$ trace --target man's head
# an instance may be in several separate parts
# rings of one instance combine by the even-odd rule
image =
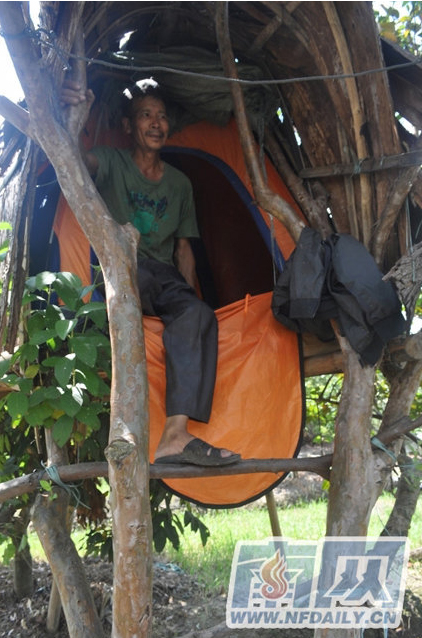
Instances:
[[[161,101],[165,105],[166,102],[163,90],[157,82],[152,78],[145,78],[147,79],[140,80],[130,87],[129,87],[124,90],[123,117],[130,119],[132,118],[134,111],[134,105],[138,100],[149,96]]]
[[[145,150],[154,151],[160,150],[165,143],[167,139],[169,131],[169,126],[165,104],[163,98],[163,94],[157,83],[153,79],[139,81],[130,89],[126,89],[125,94],[127,101],[123,119],[123,128],[132,138],[135,144]]]

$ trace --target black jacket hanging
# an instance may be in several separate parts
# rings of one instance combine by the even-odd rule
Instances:
[[[321,340],[326,341],[335,338],[329,319],[336,319],[342,333],[349,341],[352,347],[359,355],[363,364],[375,365],[381,355],[383,347],[389,340],[404,332],[406,325],[395,289],[390,281],[385,281],[372,256],[359,241],[347,234],[334,234],[324,241],[316,230],[304,227],[297,245],[278,279],[273,293],[272,308],[275,318],[287,327],[297,332],[309,332],[317,335]]]

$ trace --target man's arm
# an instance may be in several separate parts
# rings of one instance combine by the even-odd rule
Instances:
[[[195,259],[189,240],[185,238],[180,238],[176,240],[176,246],[174,256],[176,266],[189,285],[193,288],[196,289],[197,280],[195,266]]]
[[[90,109],[94,101],[95,97],[91,89],[89,89],[85,92],[81,90],[81,86],[76,82],[70,80],[66,80],[63,84],[60,96],[60,102],[62,107],[73,106],[77,106],[82,103],[87,103]],[[80,138],[79,141],[79,146],[82,157],[87,168],[91,176],[95,176],[99,166],[98,161],[95,155],[86,150]]]

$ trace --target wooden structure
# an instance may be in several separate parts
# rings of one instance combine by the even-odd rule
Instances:
[[[78,131],[78,121],[64,121],[58,102],[58,88],[67,69],[81,77],[80,69],[87,61],[88,81],[101,101],[107,103],[110,119],[115,115],[110,95],[101,91],[108,85],[122,85],[147,75],[156,75],[175,96],[186,90],[184,116],[211,107],[216,93],[226,98],[222,118],[235,114],[256,198],[261,206],[283,222],[296,243],[304,222],[268,190],[258,155],[252,152],[253,142],[270,157],[301,210],[306,222],[324,236],[333,232],[351,234],[365,245],[385,273],[390,273],[411,318],[422,279],[420,237],[422,195],[420,171],[422,66],[387,42],[380,41],[370,2],[112,2],[44,3],[42,28],[35,28],[17,2],[0,3],[0,23],[27,90],[28,112],[0,97],[0,113],[18,129],[35,139],[54,163],[65,197],[85,206],[82,214],[87,236],[102,252],[104,270],[117,293],[131,278],[122,267],[116,277],[114,265],[125,263],[127,255],[134,252],[132,238],[120,236],[113,264],[105,241],[115,231],[84,178],[84,169],[72,139]],[[114,387],[110,434],[107,456],[114,501],[115,554],[123,557],[116,566],[114,598],[115,636],[147,635],[150,618],[150,529],[148,521],[146,438],[144,398],[127,392],[133,381],[118,363],[125,359],[137,366],[143,353],[118,341],[121,314],[133,317],[132,327],[141,329],[141,316],[131,298],[115,295],[108,316],[113,317]],[[342,351],[339,359],[336,344],[327,346],[306,338],[308,375],[345,369],[345,385],[336,425],[336,444],[333,458],[326,462],[331,481],[326,531],[331,535],[365,535],[370,512],[392,462],[388,455],[371,447],[370,424],[375,369],[362,368],[342,335],[337,335]],[[19,184],[3,207],[13,228],[11,251],[3,270],[4,292],[13,278],[12,295],[3,294],[0,310],[2,331],[7,329],[6,348],[13,348],[27,259],[28,233],[37,170],[45,158],[15,130],[6,132],[0,166],[5,182],[13,183],[19,170]],[[420,380],[421,362],[395,376],[380,430],[385,433],[407,413]],[[64,585],[61,594],[69,623],[74,611],[67,598],[72,589]],[[57,150],[59,145],[75,172],[70,176]],[[399,354],[419,358],[420,348],[406,347]],[[123,522],[136,519],[141,538]],[[212,64],[200,66],[199,49]],[[83,635],[73,628],[72,636],[94,636],[89,627]],[[403,127],[395,113],[405,117],[410,126]],[[52,556],[53,572],[60,573],[61,568]],[[407,430],[403,425],[396,434],[398,438]],[[104,220],[104,228],[98,228],[98,219]],[[86,206],[87,194],[94,206]]]
[[[274,163],[309,223],[324,234],[331,232],[350,233],[365,244],[385,273],[420,240],[420,206],[422,202],[420,142],[416,134],[421,125],[421,65],[394,45],[379,39],[370,3],[296,2],[229,2],[228,6],[230,37],[234,53],[239,61],[239,77],[243,91],[258,108],[250,117],[256,139]],[[108,101],[112,118],[113,104],[109,99],[111,89],[147,75],[156,76],[174,96],[184,89],[181,103],[194,120],[206,113],[203,103],[215,94],[226,97],[218,116],[225,120],[233,112],[229,83],[214,80],[223,73],[219,56],[212,2],[126,2],[120,3],[80,2],[86,50],[76,54],[88,60],[88,80],[100,99]],[[44,43],[43,56],[52,66],[63,64],[62,37],[68,27],[66,3],[50,5],[49,16],[51,23],[28,29],[35,42]],[[336,345],[320,343],[308,335],[305,339],[305,375],[341,370],[341,359]],[[7,179],[16,166],[12,160],[18,147],[28,184],[40,162],[30,154],[25,161],[21,135],[6,130],[0,168]],[[18,300],[22,277],[26,274],[21,268],[25,250],[13,207],[6,211],[14,229],[17,262],[3,264],[4,281],[8,281],[12,273]],[[396,118],[396,113],[404,117],[414,129],[404,127]],[[16,333],[9,327],[8,344],[12,343]],[[16,310],[10,314],[11,324],[16,325]],[[3,295],[2,314],[5,329],[5,299]],[[200,52],[204,53],[206,63],[200,64]],[[16,210],[22,210],[22,201],[17,201]],[[1,106],[7,117],[7,101]]]

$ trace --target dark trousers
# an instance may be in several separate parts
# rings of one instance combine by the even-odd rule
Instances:
[[[153,259],[145,259],[138,262],[138,282],[142,307],[144,314],[158,316],[164,322],[163,342],[166,353],[166,416],[184,414],[195,420],[207,422],[210,416],[215,382],[217,359],[217,341],[218,329],[215,314],[209,306],[198,298],[194,290],[186,281],[176,268]]]

